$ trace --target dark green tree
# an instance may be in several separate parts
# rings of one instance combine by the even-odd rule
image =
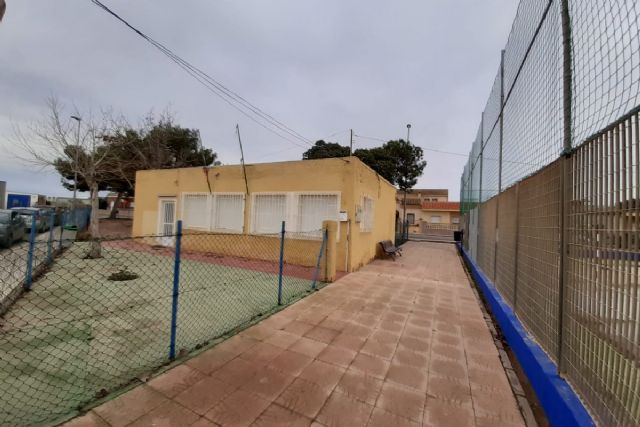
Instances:
[[[393,184],[395,184],[396,169],[394,159],[391,157],[389,152],[383,147],[375,147],[368,149],[358,149],[354,151],[354,156],[358,157],[362,162],[366,164],[388,181]]]
[[[110,215],[111,219],[115,217],[120,199],[134,195],[136,171],[140,170],[206,166],[219,163],[215,152],[202,146],[198,130],[185,128],[175,125],[171,119],[166,117],[156,121],[153,116],[147,116],[143,129],[122,128],[116,132],[103,136],[104,144],[97,148],[98,155],[104,153],[109,159],[110,174],[104,174],[98,184],[99,191],[109,191],[118,194]],[[55,161],[55,167],[62,177],[63,186],[71,191],[74,187],[73,163],[75,158],[74,147],[69,147],[70,152]],[[90,191],[85,178],[79,173],[77,184],[78,191]],[[87,154],[79,151],[78,158]]]
[[[317,140],[315,145],[303,153],[303,160],[318,159],[327,158],[342,157],[346,157],[350,155],[350,149],[337,143],[328,143],[323,140]]]
[[[423,151],[421,147],[413,145],[409,141],[399,140],[390,140],[381,147],[386,152],[393,163],[394,173],[393,183],[397,185],[402,191],[407,191],[414,187],[418,179],[422,174],[427,163],[423,159]]]

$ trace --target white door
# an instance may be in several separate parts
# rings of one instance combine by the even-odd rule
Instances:
[[[159,232],[161,245],[166,246],[173,246],[175,239],[175,223],[176,203],[175,199],[160,199],[160,209]]]

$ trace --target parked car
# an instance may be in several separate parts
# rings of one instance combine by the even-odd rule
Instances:
[[[50,228],[48,212],[44,209],[36,208],[13,208],[10,210],[18,212],[23,219],[25,223],[25,230],[31,230],[33,224],[34,218],[35,220],[35,228],[37,232],[44,232]],[[35,212],[35,219],[34,217]]]
[[[57,226],[61,224],[62,214],[64,210],[60,207],[48,206],[35,206],[42,211],[44,211],[44,215],[46,216],[48,222],[51,223],[51,212],[55,213],[54,218],[53,226]],[[51,226],[51,224],[48,225]]]
[[[20,213],[12,210],[0,210],[0,244],[8,249],[14,242],[23,238],[25,233],[26,226],[25,222]]]

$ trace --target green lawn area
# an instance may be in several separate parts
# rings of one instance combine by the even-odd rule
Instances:
[[[173,257],[120,248],[103,248],[103,258],[94,260],[84,259],[87,243],[74,243],[52,266],[49,271],[34,283],[33,290],[19,299],[3,318],[0,334],[0,425],[35,425],[50,422],[129,382],[138,376],[148,373],[168,362],[174,261]],[[190,351],[274,309],[277,305],[278,275],[205,262],[182,259],[176,349]],[[283,280],[283,302],[287,303],[311,290],[311,280],[285,276]],[[109,281],[108,276],[124,269],[137,274],[139,278],[129,281]]]

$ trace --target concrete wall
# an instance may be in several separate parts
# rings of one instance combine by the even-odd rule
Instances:
[[[337,252],[337,268],[341,271],[352,271],[369,262],[376,254],[377,240],[393,240],[395,223],[395,188],[356,158],[339,158],[246,165],[246,172],[250,196],[245,197],[244,222],[244,234],[249,235],[251,230],[252,194],[259,192],[340,192],[340,210],[347,213],[347,221],[340,222],[338,233]],[[139,171],[136,176],[136,191],[132,235],[137,236],[158,234],[159,200],[164,197],[176,199],[177,220],[182,216],[182,194],[190,192],[225,192],[246,193],[246,187],[242,168],[239,164],[207,168],[191,168]],[[359,225],[356,221],[356,210],[361,204],[365,193],[374,199],[374,231],[361,234]],[[244,253],[251,249],[250,239],[240,244],[235,236],[236,242],[229,241]],[[312,241],[310,247],[316,245],[318,241]],[[296,260],[307,266],[307,261]],[[268,245],[265,240],[262,244]]]

